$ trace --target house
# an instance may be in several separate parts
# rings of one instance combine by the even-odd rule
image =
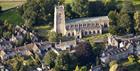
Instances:
[[[22,55],[23,56],[29,56],[33,55],[31,51],[25,48],[16,48],[18,54]]]
[[[5,50],[0,50],[0,61],[4,60],[4,56],[7,54],[3,51]]]
[[[72,41],[60,42],[59,43],[55,45],[55,48],[62,50],[70,49],[76,46],[77,45],[77,41],[76,40]]]
[[[3,50],[7,49],[11,49],[13,46],[10,41],[4,40],[2,41],[0,41],[0,49],[4,49]]]
[[[15,28],[15,33],[21,33],[26,34],[28,32],[21,27],[17,25]]]
[[[35,35],[35,34],[29,31],[28,32],[26,28],[26,30],[23,28],[17,25],[15,28],[15,34],[14,32],[15,37],[12,37],[11,40],[15,40],[15,38],[18,40],[23,40],[25,35],[26,37],[27,35],[30,36],[32,42],[38,41],[38,39]]]
[[[39,49],[45,51],[49,50],[52,46],[52,43],[51,43],[47,41],[41,42],[43,41],[35,43],[38,45]]]
[[[108,39],[108,44],[107,48],[103,51],[100,58],[103,63],[108,63],[112,60],[118,60],[125,59],[129,56],[127,55],[133,54],[139,56],[140,54],[140,36],[128,37],[113,36],[110,37],[110,35]]]
[[[89,71],[103,71],[102,68],[102,67],[103,66],[99,65],[94,67],[92,65],[91,68]]]
[[[138,56],[140,56],[140,41],[136,42],[134,48],[135,46],[135,54]]]
[[[16,47],[19,49],[19,53],[21,49],[25,51],[27,50],[31,51],[38,54],[41,54],[41,52],[37,45],[35,43],[31,43],[20,47]],[[22,54],[24,54],[23,52]],[[27,52],[28,52],[29,51],[27,51]]]
[[[115,47],[117,48],[112,47],[113,49],[110,48],[105,51],[102,53],[100,58],[103,63],[108,63],[113,60],[118,60],[125,59],[131,54],[133,54],[133,45],[131,44],[126,45],[128,46],[121,48],[119,48]]]
[[[11,71],[7,69],[6,69],[4,65],[1,63],[0,64],[0,71]]]
[[[51,43],[47,41],[41,42],[43,41],[39,42],[36,43],[41,52],[42,55],[44,56],[46,52],[52,48],[52,43]]]
[[[13,34],[11,38],[10,37],[10,42],[16,42],[17,40],[17,39]]]
[[[16,56],[17,52],[13,49],[8,49],[10,50],[5,50],[6,55],[4,56],[4,60],[6,60],[15,56]]]

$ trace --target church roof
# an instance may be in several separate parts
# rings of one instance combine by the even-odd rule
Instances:
[[[95,22],[101,20],[109,20],[108,16],[101,16],[99,17],[93,17],[81,18],[76,19],[66,20],[66,24],[77,24],[85,22],[89,23],[92,22],[90,23]]]

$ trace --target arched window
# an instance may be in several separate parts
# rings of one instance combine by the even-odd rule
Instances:
[[[73,31],[72,36],[74,36],[74,32]]]
[[[93,34],[95,34],[95,31],[93,31]]]
[[[82,30],[82,35],[84,35],[84,32]]]
[[[68,35],[69,36],[71,36],[69,32]]]
[[[106,28],[109,26],[105,23],[104,26]]]
[[[97,34],[101,33],[100,32],[100,30],[97,30]]]
[[[91,31],[89,31],[89,34],[91,34]]]
[[[85,35],[87,35],[87,31],[85,31]]]

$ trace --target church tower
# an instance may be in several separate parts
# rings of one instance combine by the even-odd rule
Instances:
[[[66,34],[65,21],[65,17],[64,6],[62,5],[58,6],[55,7],[54,18],[54,31],[57,33],[62,33],[60,34],[64,35]]]

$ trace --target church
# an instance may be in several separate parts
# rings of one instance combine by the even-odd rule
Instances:
[[[55,7],[54,16],[54,26],[53,31],[57,33],[60,33],[64,36],[71,36],[69,37],[73,36],[77,38],[82,38],[82,36],[93,35],[101,34],[107,31],[109,26],[109,20],[108,16],[92,17],[85,18],[81,18],[69,20],[66,21],[65,19],[65,15],[64,6],[62,5],[58,6]]]

